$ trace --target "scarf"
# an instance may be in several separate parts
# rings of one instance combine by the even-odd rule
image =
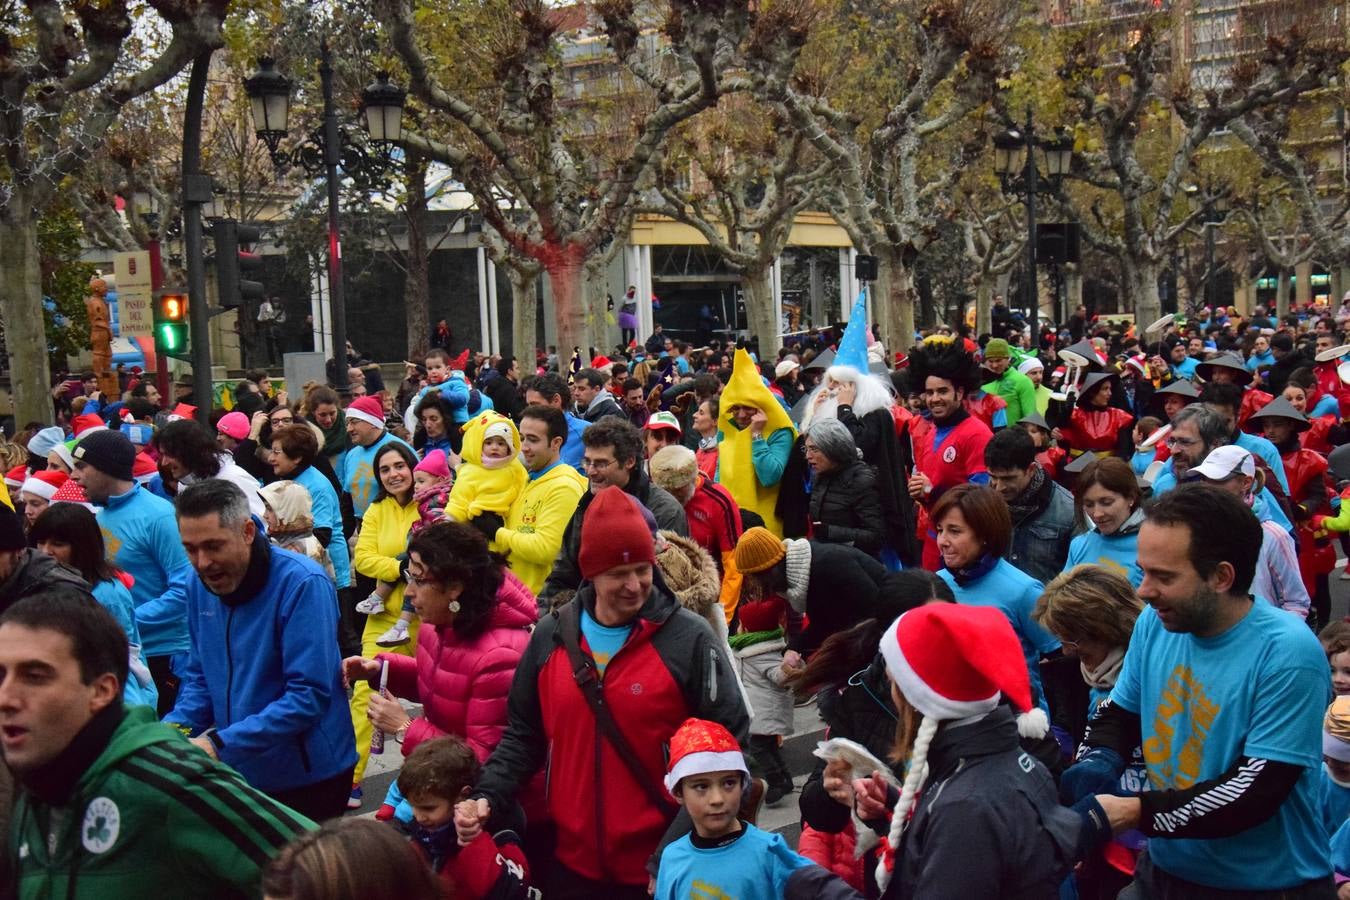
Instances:
[[[339,409],[333,424],[330,428],[325,429],[316,422],[315,426],[319,428],[324,437],[324,442],[320,452],[325,456],[334,457],[344,452],[350,448],[350,444],[345,425],[345,413]]]
[[[447,858],[453,853],[457,852],[457,835],[452,821],[436,829],[427,829],[415,824],[412,838],[424,851],[430,861],[433,871],[439,871]]]
[[[716,450],[718,445],[718,434],[714,431],[712,434],[699,437],[698,446],[698,450],[703,451],[709,451]]]
[[[998,563],[1001,557],[986,553],[972,566],[958,569],[949,569],[954,579],[960,587],[965,587],[989,574]]]
[[[1121,671],[1125,654],[1125,648],[1116,647],[1109,651],[1102,661],[1097,667],[1090,669],[1080,660],[1080,667],[1083,679],[1091,688],[1108,691],[1114,687]]]
[[[1028,485],[1018,496],[1008,503],[1010,514],[1014,522],[1020,522],[1034,515],[1044,507],[1048,479],[1040,465],[1036,465]]]

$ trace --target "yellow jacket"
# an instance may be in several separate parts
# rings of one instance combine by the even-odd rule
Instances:
[[[3,481],[0,481],[0,503],[12,510],[14,507],[7,488]]]
[[[402,506],[391,496],[368,506],[362,520],[354,555],[355,572],[379,581],[395,583],[395,587],[386,601],[385,612],[378,615],[388,618],[388,625],[392,625],[401,610],[404,584],[400,579],[400,564],[397,557],[406,551],[411,527],[420,518],[417,504],[411,501]],[[410,633],[417,634],[414,626]]]
[[[752,510],[761,516],[766,527],[777,536],[782,537],[782,525],[776,511],[779,488],[777,476],[770,485],[762,483],[756,471],[755,455],[776,455],[776,468],[780,475],[796,434],[790,419],[777,400],[764,384],[753,361],[744,349],[738,349],[735,354],[733,373],[721,395],[719,419],[718,482],[726,487],[741,508]],[[748,428],[743,430],[735,424],[731,409],[738,405],[754,407],[763,411],[768,419],[761,439],[755,440]]]
[[[545,473],[528,482],[512,505],[504,527],[497,531],[494,542],[508,557],[509,567],[536,596],[543,586],[562,547],[563,536],[581,498],[588,488],[588,481],[569,465],[560,461]]]
[[[455,520],[466,522],[484,512],[494,512],[505,518],[528,480],[528,473],[519,459],[520,445],[519,434],[512,420],[492,411],[486,411],[470,420],[463,428],[464,436],[460,465],[446,507],[446,513]],[[513,455],[512,460],[498,468],[490,469],[482,466],[482,449],[485,429],[496,423],[505,423],[509,430]]]

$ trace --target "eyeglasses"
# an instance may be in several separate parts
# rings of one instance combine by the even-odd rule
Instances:
[[[277,427],[291,424],[295,421],[293,416],[287,416],[283,417],[273,417],[271,420],[273,427]]]
[[[428,586],[436,584],[436,582],[428,577],[424,574],[415,574],[410,568],[404,572],[404,580],[406,585],[415,587],[419,585]]]
[[[817,446],[807,443],[803,443],[802,450],[803,455],[809,455],[822,452]]]
[[[595,459],[583,457],[582,464],[585,469],[597,471],[603,471],[614,464],[616,460],[608,459]]]
[[[1165,442],[1167,447],[1172,448],[1179,447],[1187,447],[1196,445],[1202,442],[1198,439],[1174,437],[1168,437]]]

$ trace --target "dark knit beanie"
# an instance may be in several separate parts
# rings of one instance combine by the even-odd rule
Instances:
[[[72,452],[74,459],[78,462],[82,462],[118,480],[129,481],[133,480],[133,470],[136,454],[135,447],[126,436],[119,431],[94,431],[81,439]]]
[[[27,546],[22,522],[19,514],[0,503],[0,552],[19,550]]]

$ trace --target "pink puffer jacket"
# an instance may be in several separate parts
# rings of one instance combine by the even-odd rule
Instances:
[[[388,690],[394,697],[423,702],[424,714],[414,719],[405,736],[402,752],[409,755],[421,741],[447,734],[459,735],[469,743],[481,762],[486,760],[501,738],[507,723],[507,701],[513,675],[531,635],[530,628],[537,620],[537,605],[532,592],[507,569],[497,596],[497,603],[487,628],[473,640],[463,641],[451,626],[437,627],[423,624],[419,629],[416,658],[393,654],[380,654],[376,659],[389,662]]]

